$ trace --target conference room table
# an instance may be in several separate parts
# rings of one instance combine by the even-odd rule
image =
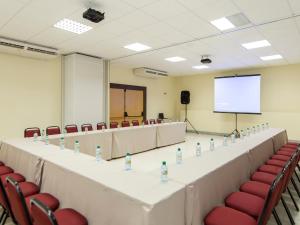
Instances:
[[[94,156],[95,156],[95,152],[96,146],[100,146],[102,150],[102,155],[105,160],[108,160],[123,157],[128,153],[133,154],[139,153],[157,148],[159,147],[176,144],[185,141],[185,134],[186,124],[183,122],[171,122],[167,123],[148,125],[134,126],[121,128],[109,129],[74,133],[55,135],[49,136],[49,143],[59,146],[60,139],[63,135],[65,142],[65,147],[69,149],[74,149],[74,144],[76,140],[80,142],[80,152]]]
[[[201,157],[196,157],[192,146],[187,146],[183,150],[183,163],[179,165],[175,163],[175,146],[169,146],[140,154],[132,156],[132,170],[124,171],[124,161],[120,159],[96,163],[94,157],[81,153],[76,153],[71,150],[60,150],[58,146],[45,144],[28,139],[17,139],[4,141],[1,146],[0,159],[13,168],[26,176],[27,180],[36,182],[41,185],[41,190],[55,195],[60,199],[62,207],[72,207],[85,215],[88,219],[90,225],[122,224],[135,225],[196,225],[203,224],[203,218],[212,208],[223,203],[223,199],[232,192],[238,190],[239,185],[248,179],[254,170],[274,153],[274,142],[279,146],[287,142],[286,130],[282,129],[270,128],[233,143],[229,143],[228,146],[217,146],[214,151],[204,151]],[[164,183],[160,182],[160,174],[161,156],[168,162],[169,174],[169,181]]]

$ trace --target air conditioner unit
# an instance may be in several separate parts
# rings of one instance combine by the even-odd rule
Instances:
[[[134,75],[143,77],[155,79],[155,78],[166,77],[168,76],[168,73],[166,71],[162,71],[149,68],[143,67],[139,68],[137,68],[133,69],[133,71]]]
[[[0,52],[4,52],[6,53],[19,55],[28,57],[46,59],[53,58],[59,55],[59,53],[57,49],[41,46],[25,42],[10,39],[4,38],[0,38]]]

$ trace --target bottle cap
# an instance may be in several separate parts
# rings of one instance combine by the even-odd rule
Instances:
[[[198,143],[197,141],[197,145],[200,145],[199,141]]]
[[[178,148],[178,151],[181,151],[181,148]]]
[[[130,153],[126,153],[126,156],[130,156]]]
[[[215,139],[211,138],[211,142],[212,141]]]
[[[77,141],[76,139],[75,143],[79,143],[78,139]]]
[[[162,161],[162,165],[166,165],[166,161]]]
[[[95,148],[100,148],[100,146],[98,146]]]

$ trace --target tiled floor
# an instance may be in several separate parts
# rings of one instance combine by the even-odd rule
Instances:
[[[194,146],[197,141],[201,142],[202,148],[204,151],[208,151],[210,138],[213,137],[215,140],[215,146],[222,145],[222,142],[223,138],[219,136],[201,135],[200,136],[193,134],[188,134],[186,138],[186,142],[183,144],[179,144],[175,146],[167,147],[163,148],[185,147],[183,148],[188,149]],[[296,225],[300,225],[300,212],[297,212],[288,194],[283,194],[285,200],[288,205],[291,212],[296,223]],[[276,209],[278,213],[282,223],[282,225],[290,225],[290,222],[287,215],[281,202],[280,202]],[[292,185],[289,185],[291,191],[297,202],[300,208],[300,199],[297,194]],[[269,225],[277,225],[272,215],[268,224]],[[9,218],[6,223],[6,225],[14,225],[14,224]],[[296,181],[299,188],[300,188],[300,184],[296,178],[295,179]],[[160,225],[162,224],[158,224],[156,225]]]

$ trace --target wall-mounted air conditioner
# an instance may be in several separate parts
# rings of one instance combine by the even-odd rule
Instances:
[[[168,73],[166,71],[162,71],[154,69],[143,67],[139,68],[137,68],[133,69],[133,71],[134,75],[139,76],[145,77],[148,78],[153,78],[151,79],[155,78],[166,77],[168,76]]]

